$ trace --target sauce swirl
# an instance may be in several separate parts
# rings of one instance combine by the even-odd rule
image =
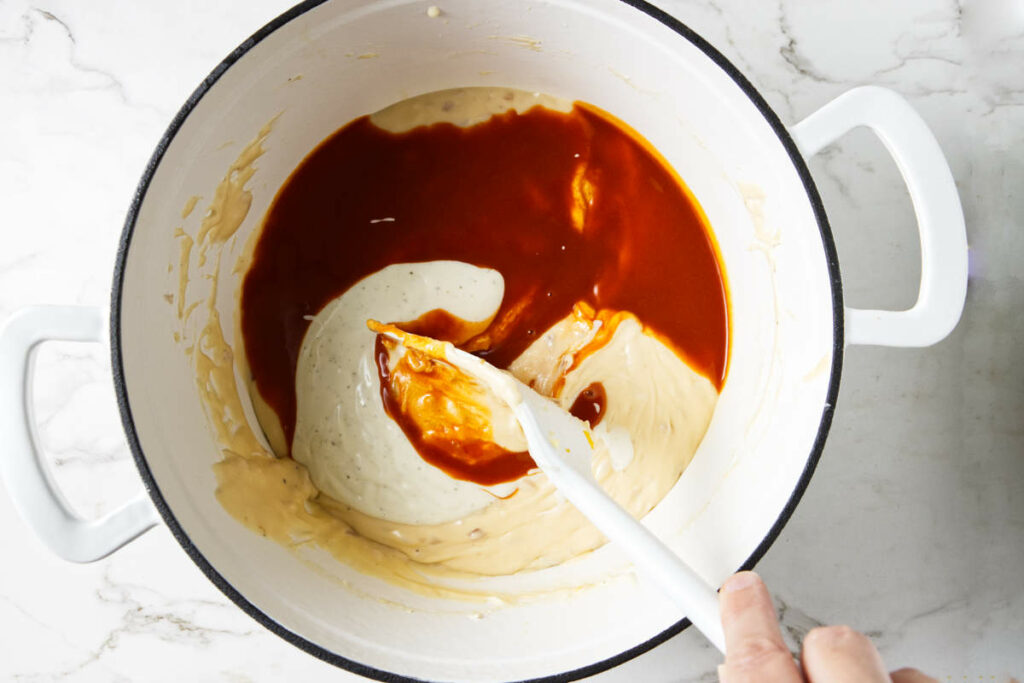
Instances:
[[[628,311],[719,389],[725,376],[728,353],[727,298],[715,247],[701,210],[676,175],[642,139],[598,109],[579,103],[567,114],[537,107],[521,114],[511,111],[465,129],[444,122],[395,134],[376,127],[367,116],[356,119],[327,138],[297,167],[272,202],[242,288],[240,325],[255,386],[279,417],[289,445],[294,434],[296,414],[295,371],[309,317],[361,279],[394,263],[456,260],[500,271],[505,281],[505,297],[495,317],[484,330],[471,330],[434,311],[410,323],[410,332],[453,340],[499,367],[505,367],[579,302],[596,311]],[[533,462],[507,451],[488,466],[510,476]],[[594,401],[586,410],[598,421],[603,413]],[[482,481],[468,470],[459,477]]]

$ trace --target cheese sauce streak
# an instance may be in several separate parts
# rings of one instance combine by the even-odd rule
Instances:
[[[328,137],[299,165],[277,195],[267,215],[242,292],[242,328],[247,357],[258,390],[279,416],[289,445],[294,433],[296,414],[295,375],[299,352],[312,315],[361,279],[393,263],[456,260],[500,271],[505,283],[505,297],[492,323],[459,345],[504,368],[580,301],[597,310],[627,311],[720,389],[726,372],[728,352],[727,297],[717,255],[702,213],[678,178],[644,142],[597,109],[578,103],[568,114],[536,107],[521,115],[511,111],[466,129],[444,122],[397,134],[376,127],[367,116],[355,120]],[[493,483],[498,470],[511,475],[530,464],[518,453],[506,452],[479,469],[448,473],[461,479]],[[414,322],[415,333],[441,338],[461,336],[448,316],[433,312]]]

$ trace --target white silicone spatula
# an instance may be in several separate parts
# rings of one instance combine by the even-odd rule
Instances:
[[[406,345],[447,361],[486,386],[500,399],[511,407],[527,439],[530,455],[559,491],[607,537],[629,555],[638,569],[659,587],[721,652],[725,652],[724,636],[720,620],[716,590],[707,583],[670,549],[603,491],[592,474],[593,443],[589,435],[588,425],[568,413],[550,399],[539,394],[507,373],[499,370],[481,359],[446,343],[399,331],[381,332]]]

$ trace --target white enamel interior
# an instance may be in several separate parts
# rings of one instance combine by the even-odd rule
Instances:
[[[444,0],[440,18],[429,18],[425,2],[348,0],[324,3],[290,21],[249,50],[203,96],[170,143],[144,195],[127,256],[121,311],[124,366],[128,398],[142,450],[161,494],[189,539],[233,588],[277,623],[335,654],[381,670],[435,680],[523,679],[571,670],[610,658],[651,638],[681,618],[654,590],[635,581],[615,548],[606,548],[560,568],[511,581],[536,586],[600,585],[524,606],[453,604],[410,596],[325,559],[317,569],[230,519],[215,499],[212,465],[220,456],[200,406],[191,369],[180,346],[171,339],[177,321],[162,296],[176,287],[166,265],[177,262],[178,245],[172,234],[188,196],[208,197],[242,146],[280,112],[252,181],[253,207],[233,247],[236,253],[289,173],[320,140],[353,118],[423,91],[474,85],[511,86],[591,102],[629,123],[658,148],[692,189],[710,219],[722,253],[731,294],[732,340],[730,372],[710,429],[692,465],[647,522],[710,582],[718,583],[750,557],[783,511],[809,459],[825,405],[833,354],[833,310],[823,242],[805,190],[782,144],[748,97],[708,56],[672,29],[618,0],[524,2],[520,0]],[[231,321],[238,279],[226,271],[221,287],[222,319]],[[376,596],[416,606],[411,611]]]

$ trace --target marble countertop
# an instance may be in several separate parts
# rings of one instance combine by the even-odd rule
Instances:
[[[661,5],[709,39],[749,77],[788,124],[798,120],[853,85],[880,84],[906,95],[931,125],[949,159],[963,199],[972,251],[972,277],[963,321],[949,339],[928,350],[852,348],[847,354],[838,408],[823,459],[798,510],[758,568],[773,589],[788,637],[796,638],[818,623],[845,622],[872,635],[891,667],[915,664],[944,681],[1005,681],[1024,672],[1024,451],[1024,282],[1018,269],[1024,262],[1024,3],[1019,0],[871,0],[859,4],[840,0],[662,0]],[[127,206],[142,168],[175,111],[205,74],[240,41],[289,5],[288,0],[145,3],[6,0],[0,4],[0,235],[0,317],[32,303],[107,304],[115,249]],[[72,565],[53,556],[17,517],[6,493],[0,493],[0,679],[24,681],[198,681],[357,680],[289,646],[238,610],[208,582],[162,526],[102,562]],[[837,236],[848,304],[899,308],[913,303],[920,266],[911,206],[893,162],[869,132],[854,132],[811,164]],[[72,503],[88,517],[101,513],[141,487],[118,423],[105,348],[50,343],[40,353],[34,401],[46,455]],[[593,681],[714,681],[717,660],[691,630]]]

